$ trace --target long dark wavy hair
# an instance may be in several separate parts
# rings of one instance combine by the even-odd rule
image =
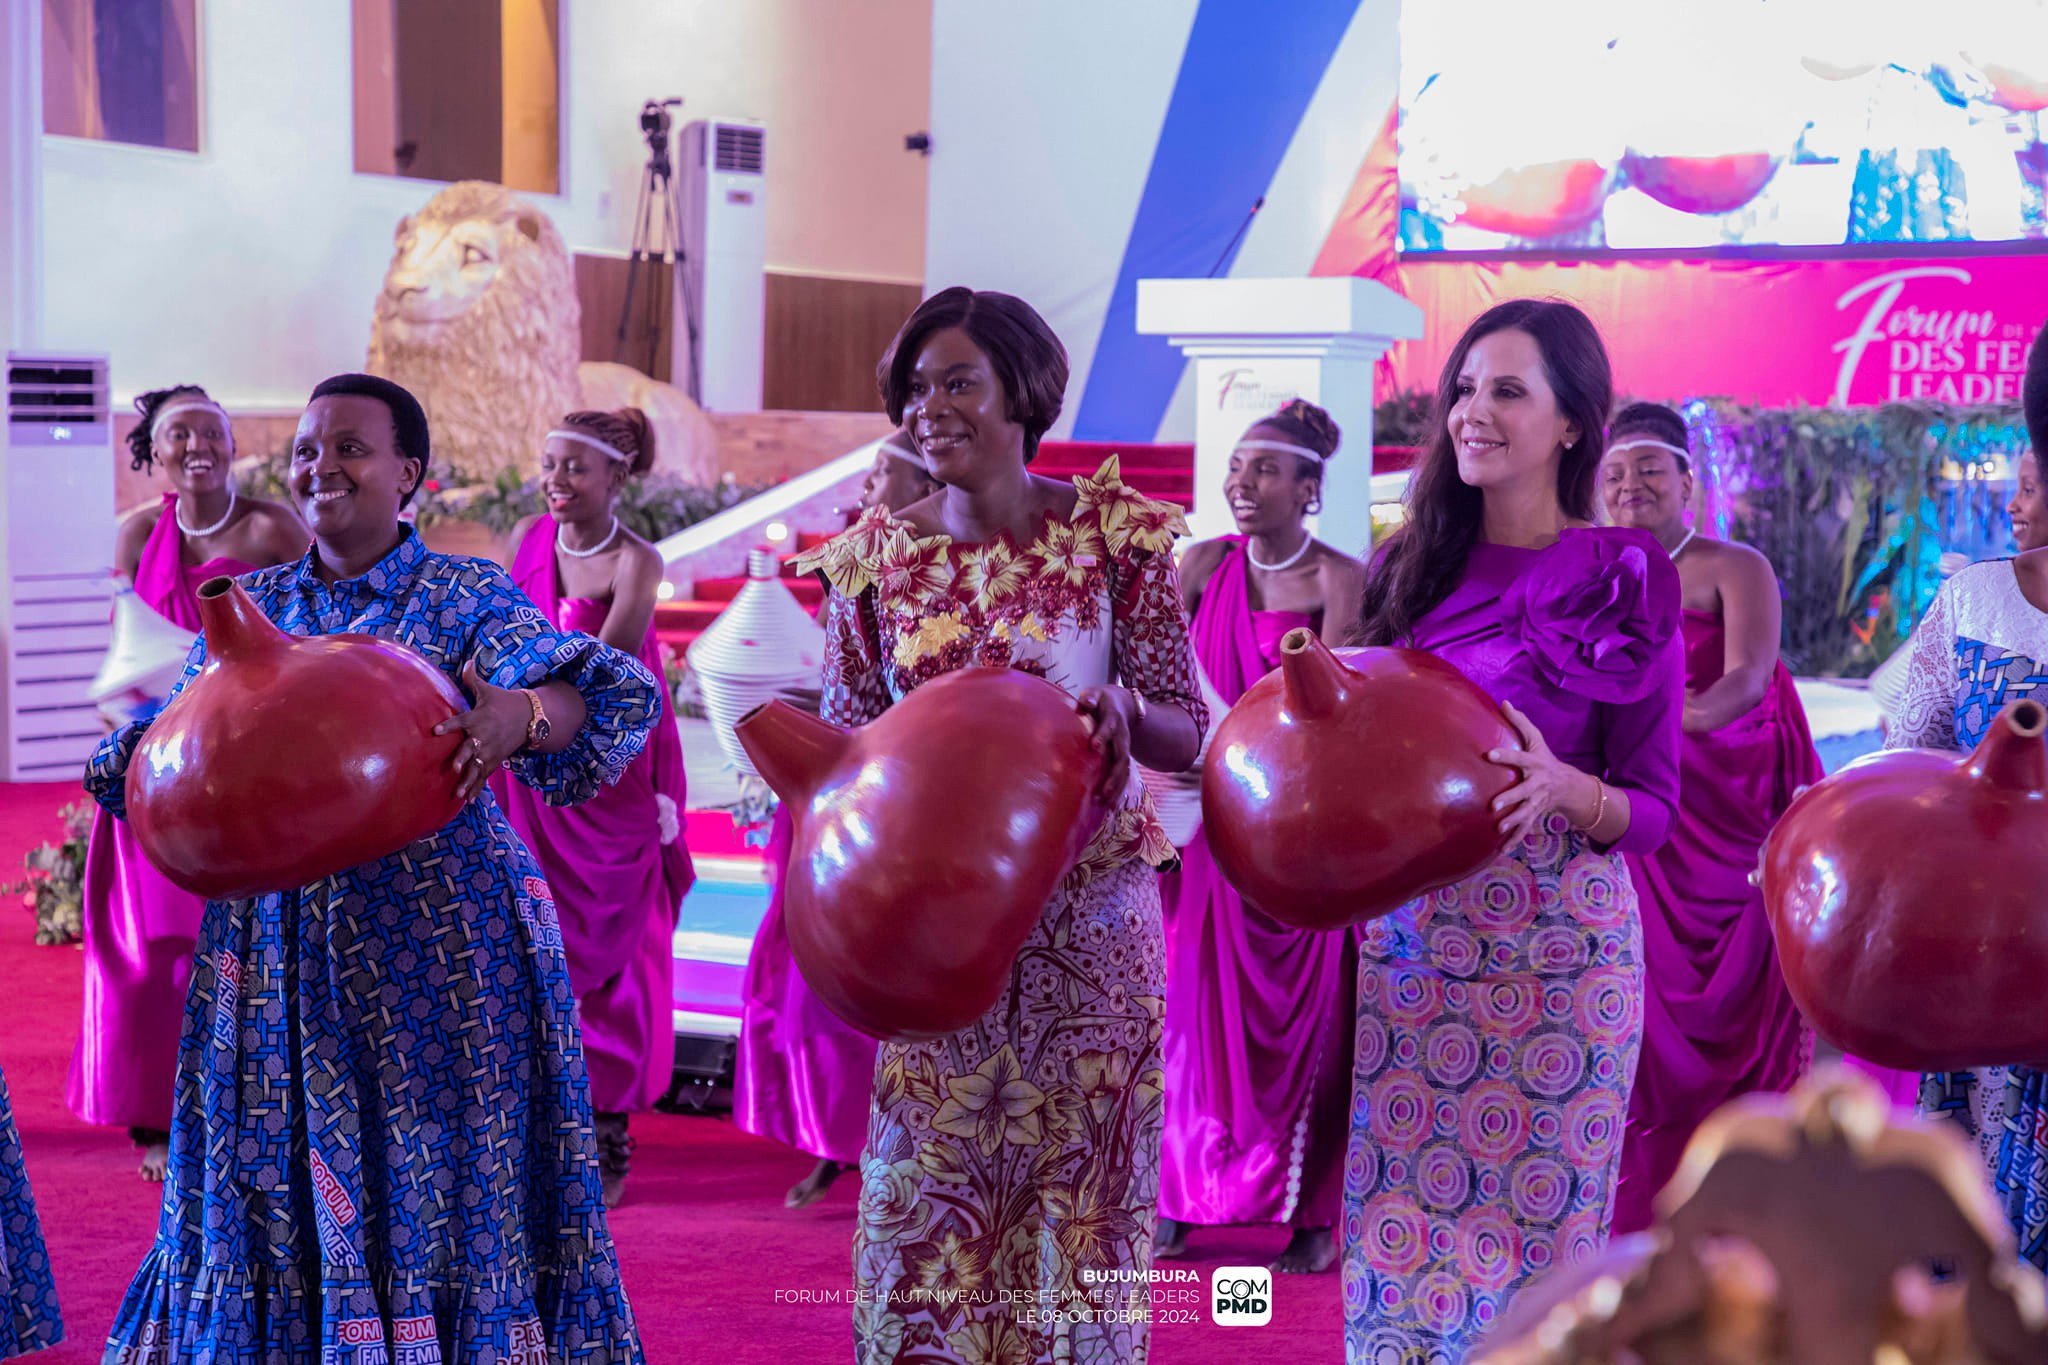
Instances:
[[[1416,624],[1460,582],[1482,524],[1483,491],[1461,480],[1447,423],[1468,351],[1479,339],[1504,330],[1521,330],[1534,338],[1559,409],[1580,431],[1579,439],[1562,454],[1557,477],[1557,501],[1569,519],[1593,521],[1596,476],[1605,448],[1604,430],[1613,398],[1609,359],[1597,329],[1581,309],[1562,301],[1521,299],[1498,304],[1472,321],[1447,358],[1439,380],[1433,412],[1434,434],[1411,479],[1405,502],[1404,522],[1373,556],[1356,641],[1369,645],[1394,645],[1409,639]]]

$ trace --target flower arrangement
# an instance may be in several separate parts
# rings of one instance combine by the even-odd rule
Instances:
[[[618,515],[626,528],[654,543],[762,492],[770,485],[742,484],[729,472],[714,486],[690,483],[672,475],[657,472],[627,483],[619,498]],[[411,506],[415,523],[424,529],[441,520],[474,522],[503,538],[523,519],[543,511],[538,480],[507,469],[487,483],[451,484],[432,477],[425,480]],[[289,452],[284,450],[239,462],[243,494],[287,500],[285,474]]]
[[[1923,403],[1847,409],[1755,408],[1718,400],[1694,400],[1681,408],[1693,433],[1705,532],[1751,544],[1773,562],[1785,594],[1783,650],[1788,668],[1805,676],[1865,676],[1907,638],[1952,566],[2011,550],[2004,510],[2014,468],[2028,441],[2015,407],[1947,407]]]
[[[1372,439],[1376,445],[1418,447],[1427,445],[1434,431],[1432,416],[1434,395],[1426,390],[1410,389],[1396,392],[1374,407]]]
[[[27,877],[0,888],[0,892],[22,895],[25,906],[36,913],[35,943],[48,946],[75,942],[82,937],[83,882],[87,841],[94,816],[92,803],[82,801],[65,806],[60,814],[66,834],[59,842],[45,844],[29,852],[24,859]]]

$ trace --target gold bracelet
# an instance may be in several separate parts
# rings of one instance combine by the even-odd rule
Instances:
[[[1590,821],[1583,826],[1579,827],[1579,832],[1588,833],[1597,828],[1603,818],[1606,798],[1606,785],[1596,777],[1596,809]]]

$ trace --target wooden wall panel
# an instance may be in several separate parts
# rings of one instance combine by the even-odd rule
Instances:
[[[771,411],[874,413],[879,407],[873,368],[902,323],[923,298],[919,285],[770,271],[765,275],[764,408]],[[582,305],[581,353],[584,360],[620,360],[666,381],[674,337],[669,268],[659,263],[642,266],[634,286],[634,302],[623,353],[615,355],[616,331],[625,291],[628,262],[622,255],[578,254],[575,259],[578,294]],[[650,307],[659,342],[649,353]]]
[[[874,380],[875,366],[897,330],[922,299],[922,288],[915,284],[809,275],[770,271],[766,283],[764,406],[769,409],[806,411],[875,412],[881,407]]]
[[[670,266],[658,261],[642,263],[633,281],[633,302],[623,350],[617,347],[617,332],[631,262],[623,255],[578,253],[575,257],[576,286],[581,306],[581,358],[587,361],[620,361],[666,382],[670,380],[673,302]],[[650,319],[659,336],[650,353]]]
[[[800,475],[867,442],[882,439],[892,428],[885,415],[878,413],[768,411],[757,413],[708,413],[717,435],[720,464],[744,484],[772,483]]]

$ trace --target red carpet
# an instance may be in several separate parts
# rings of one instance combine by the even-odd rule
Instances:
[[[720,1361],[746,1365],[780,1365],[851,1358],[850,1309],[824,1300],[848,1290],[856,1176],[844,1176],[825,1201],[797,1214],[781,1208],[781,1194],[810,1168],[809,1159],[739,1132],[723,1119],[651,1115],[633,1120],[638,1143],[627,1203],[611,1217],[620,1260],[651,1365]],[[10,1006],[0,1018],[0,1054],[53,1264],[69,1337],[35,1362],[97,1362],[115,1310],[155,1231],[159,1191],[135,1177],[135,1155],[123,1132],[81,1125],[63,1106],[63,1087],[80,1008],[78,950],[33,946],[33,916],[10,897],[0,903],[0,991]],[[1153,1360],[1161,1365],[1258,1361],[1336,1361],[1341,1359],[1340,1285],[1334,1275],[1277,1279],[1272,1323],[1261,1328],[1218,1328],[1197,1308],[1198,1323],[1155,1327]],[[59,831],[55,811],[78,793],[65,785],[0,785],[0,881],[18,878],[23,852]],[[1218,1264],[1262,1264],[1286,1240],[1278,1230],[1197,1232],[1189,1265],[1205,1277]]]

